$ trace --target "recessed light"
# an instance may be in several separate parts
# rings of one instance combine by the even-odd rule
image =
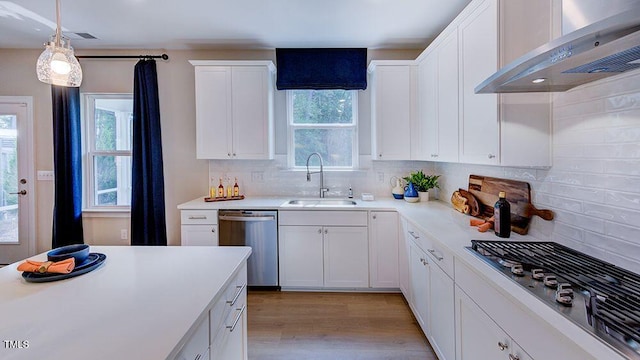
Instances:
[[[536,84],[541,83],[547,80],[545,79],[547,78],[537,78],[533,80],[532,79],[532,83]]]

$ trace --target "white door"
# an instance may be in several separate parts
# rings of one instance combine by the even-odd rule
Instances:
[[[34,202],[33,169],[31,165],[34,161],[32,149],[33,139],[32,116],[32,99],[28,97],[0,97],[0,183],[2,191],[0,193],[0,264],[9,264],[31,256],[35,254],[35,234],[33,217],[34,211]]]

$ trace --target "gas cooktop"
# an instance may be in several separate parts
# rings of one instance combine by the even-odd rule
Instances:
[[[502,273],[516,282],[579,326],[611,346],[630,359],[640,359],[640,276],[634,273],[554,242],[521,242],[472,240],[472,245],[469,249]]]

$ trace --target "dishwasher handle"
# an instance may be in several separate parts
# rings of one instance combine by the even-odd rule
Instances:
[[[275,221],[275,216],[271,215],[267,216],[238,216],[220,215],[218,219],[220,220],[233,221],[247,222],[262,221]]]

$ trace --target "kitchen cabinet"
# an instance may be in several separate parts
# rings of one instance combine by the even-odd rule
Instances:
[[[458,322],[457,347],[457,360],[483,360],[487,359],[522,360],[531,360],[532,358],[520,348],[521,347],[501,329],[474,301],[458,287],[455,288],[455,295],[456,317]]]
[[[415,120],[415,89],[416,85],[415,76],[415,66],[413,61],[372,61],[369,67],[371,90],[371,105],[372,159],[377,160],[411,160],[412,134],[411,129]]]
[[[423,160],[447,162],[458,162],[458,101],[459,95],[458,72],[458,37],[457,31],[450,31],[439,44],[429,51],[427,55],[419,61],[418,70],[418,86],[420,135],[423,140],[419,158]]]
[[[461,262],[455,262],[455,276],[456,360],[488,359],[480,349],[489,354],[497,354],[491,358],[502,359],[510,359],[508,354],[518,355],[520,359],[540,359],[595,360],[595,357],[569,339],[552,324],[537,317],[534,311],[522,306],[520,301],[511,299],[509,294],[504,293],[484,279],[481,274]],[[507,346],[496,346],[500,342]]]
[[[208,318],[201,321],[193,335],[189,339],[182,349],[176,357],[175,360],[191,360],[195,359],[202,360],[209,360],[209,327]]]
[[[367,211],[279,211],[279,256],[280,286],[286,287],[339,288],[369,288],[369,255],[367,221]]]
[[[401,216],[399,223],[400,227],[399,228],[398,239],[399,243],[398,260],[399,287],[406,300],[411,299],[411,294],[409,263],[410,250],[409,249],[409,241],[406,236],[407,232],[407,219]]]
[[[273,85],[273,76],[276,68],[271,61],[190,61],[195,68],[196,126],[196,154],[198,159],[272,159],[274,154]]]
[[[370,275],[371,288],[399,288],[399,282],[398,264],[399,258],[398,233],[398,214],[394,211],[371,211],[369,215],[369,240],[370,250],[369,255]]]
[[[219,238],[218,235],[217,210],[181,210],[181,246],[217,246]]]
[[[475,94],[475,87],[510,61],[551,40],[555,34],[552,0],[539,1],[515,0],[478,0],[472,2],[463,13],[465,17],[458,26],[459,48],[459,117],[459,162],[512,166],[551,166],[551,98],[549,94]]]
[[[209,316],[210,341],[211,357],[212,360],[240,359],[247,359],[247,343],[248,339],[247,334],[247,296],[246,267],[243,269],[244,277],[238,275],[228,286],[223,298],[218,301],[210,311]]]
[[[431,262],[429,283],[430,287],[429,296],[429,324],[430,333],[429,337],[433,349],[441,360],[455,359],[455,314],[454,291],[454,280],[439,266],[440,262],[445,261],[445,257],[453,258],[451,254],[432,249],[427,249],[427,255]]]
[[[412,290],[410,303],[413,304],[413,311],[417,321],[425,334],[430,334],[428,320],[429,308],[430,274],[429,261],[424,251],[417,246],[412,240],[409,244],[410,254],[410,282]]]

